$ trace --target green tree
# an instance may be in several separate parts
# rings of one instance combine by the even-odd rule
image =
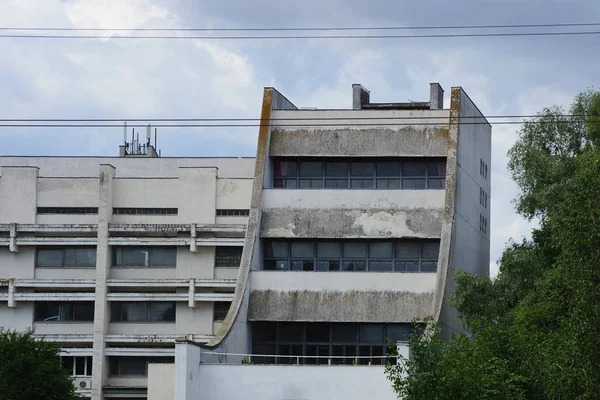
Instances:
[[[60,349],[57,345],[33,338],[31,331],[21,332],[0,329],[0,400],[63,400],[78,399],[70,376],[61,366],[59,354]]]
[[[396,391],[406,399],[509,399],[598,399],[600,391],[600,93],[589,90],[577,96],[568,114],[559,107],[548,108],[523,125],[518,140],[509,152],[509,169],[520,190],[516,203],[516,210],[527,219],[538,218],[540,227],[532,232],[532,238],[519,243],[510,243],[499,261],[499,274],[494,280],[464,273],[456,273],[456,289],[452,300],[471,335],[454,335],[449,341],[441,341],[430,327],[429,335],[411,338],[411,359],[399,365],[389,365],[387,371]]]

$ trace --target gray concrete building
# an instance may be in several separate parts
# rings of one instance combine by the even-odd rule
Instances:
[[[37,336],[61,344],[63,365],[75,376],[75,384],[81,394],[94,399],[124,398],[146,399],[148,363],[173,363],[175,339],[184,337],[199,343],[209,342],[218,330],[233,298],[249,210],[254,164],[253,158],[158,158],[153,146],[127,153],[122,145],[121,157],[0,157],[0,327],[19,330],[34,328]]]
[[[86,357],[93,400],[128,395],[151,399],[270,399],[293,398],[330,399],[396,398],[382,372],[387,338],[397,342],[401,349],[413,321],[432,316],[446,337],[463,328],[448,300],[454,288],[455,270],[489,275],[491,126],[460,86],[451,89],[449,106],[445,108],[442,87],[431,83],[428,102],[376,103],[362,85],[352,85],[352,109],[299,109],[274,88],[264,89],[256,159],[228,159],[139,157],[122,147],[120,158],[0,157],[0,326],[22,329],[34,325],[38,334],[61,343],[65,356]],[[88,315],[85,322],[73,320],[76,313]]]
[[[265,88],[249,219],[234,299],[220,330],[205,346],[182,340],[176,346],[174,399],[179,400],[219,398],[229,400],[244,392],[246,399],[278,398],[366,398],[365,388],[378,398],[396,398],[384,378],[365,381],[356,387],[348,383],[360,378],[356,365],[377,369],[379,375],[364,372],[365,376],[382,376],[387,338],[402,344],[411,330],[411,323],[432,315],[446,337],[464,328],[448,303],[457,269],[489,276],[491,126],[461,87],[451,88],[449,107],[445,108],[442,86],[432,83],[429,101],[404,103],[372,103],[369,92],[360,85],[353,85],[353,109],[299,109],[274,88]],[[216,373],[239,378],[222,382],[208,381]],[[238,364],[248,356],[253,365],[221,365]],[[281,365],[277,373],[265,364]],[[197,394],[206,387],[206,395]]]

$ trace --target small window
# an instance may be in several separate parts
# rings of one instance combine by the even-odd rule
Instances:
[[[216,246],[215,261],[215,267],[222,268],[239,268],[243,251],[243,247],[225,246]]]
[[[64,267],[69,268],[94,268],[96,264],[96,248],[88,247],[38,247],[36,251],[36,267],[51,267],[60,268]]]
[[[123,247],[117,247],[113,248],[113,266],[118,267],[162,267],[171,268],[176,266],[176,261],[177,247],[143,247],[125,246]]]
[[[249,216],[249,210],[247,209],[217,209],[216,212],[216,216]]]
[[[214,308],[213,317],[214,321],[223,321],[225,318],[228,312],[231,305],[231,302],[214,302]]]
[[[39,322],[92,322],[94,319],[94,302],[36,302],[34,306],[34,321]]]

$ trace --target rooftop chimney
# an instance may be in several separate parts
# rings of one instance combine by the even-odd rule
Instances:
[[[439,83],[430,83],[430,109],[434,110],[435,109],[443,109],[443,97],[444,91]]]
[[[353,94],[353,109],[357,110],[358,109],[362,109],[362,105],[370,103],[370,92],[360,84],[352,84]]]

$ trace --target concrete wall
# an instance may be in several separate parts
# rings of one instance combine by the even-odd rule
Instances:
[[[343,322],[411,322],[415,319],[422,319],[428,315],[431,308],[436,278],[436,273],[394,273],[320,272],[251,271],[251,293],[248,319],[266,321],[320,321]]]
[[[37,188],[38,168],[32,166],[28,167],[18,166],[23,164],[17,164],[13,167],[0,163],[0,172],[2,176],[0,180],[0,221],[4,222],[19,223],[35,223],[37,195]]]
[[[174,400],[175,385],[174,387],[175,379],[175,364],[156,364],[150,363],[148,366],[148,400]]]
[[[449,110],[382,111],[378,110],[311,110],[289,111],[279,110],[272,113],[274,127],[271,138],[270,156],[356,156],[445,156],[447,147],[446,138],[447,130],[434,125],[447,121]],[[412,126],[421,122],[424,126]],[[393,125],[395,124],[409,124],[410,126]]]
[[[439,238],[441,231],[441,217],[444,201],[444,190],[302,190],[264,189],[263,194],[263,214],[261,232],[261,237],[314,238],[399,238],[406,237]]]
[[[71,207],[98,207],[98,184],[97,179],[91,178],[38,178],[37,183],[37,207],[54,207],[58,206]]]
[[[287,400],[296,399],[325,400],[337,399],[360,400],[393,400],[397,398],[390,383],[386,378],[383,367],[367,366],[311,366],[235,365],[213,365],[200,363],[200,349],[190,344],[178,343],[176,347],[175,388],[175,400],[237,400],[242,398],[248,400]],[[168,381],[159,392],[168,392]],[[152,385],[148,390],[155,390]]]

